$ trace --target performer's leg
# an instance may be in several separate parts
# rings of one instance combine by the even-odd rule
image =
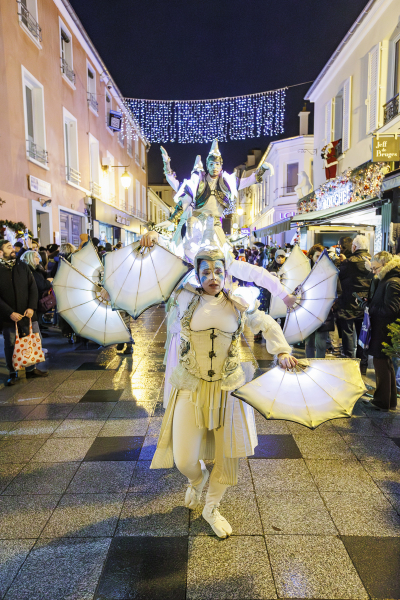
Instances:
[[[189,486],[185,498],[185,505],[189,508],[194,508],[198,505],[203,488],[208,478],[208,469],[202,470],[199,456],[204,430],[197,427],[195,420],[195,410],[193,405],[190,400],[190,392],[183,390],[178,393],[173,420],[173,448],[175,464],[180,472],[188,478],[189,482]]]
[[[215,462],[210,479],[210,483],[206,498],[206,502],[202,514],[203,517],[211,526],[216,535],[221,538],[225,538],[232,534],[232,528],[225,518],[219,513],[218,508],[223,495],[229,486],[224,484],[219,483],[223,468],[223,448],[224,428],[220,427],[218,430],[214,430],[215,442]]]

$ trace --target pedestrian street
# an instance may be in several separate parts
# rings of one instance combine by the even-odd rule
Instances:
[[[70,347],[57,335],[47,337],[49,378],[26,381],[23,375],[15,386],[0,388],[0,597],[9,600],[234,600],[286,598],[341,599],[400,598],[400,412],[378,412],[357,401],[352,418],[329,421],[314,431],[292,422],[268,421],[256,414],[259,444],[253,457],[241,460],[238,486],[228,489],[219,508],[234,529],[231,538],[218,539],[201,516],[202,506],[190,512],[183,504],[187,482],[177,469],[149,470],[163,416],[164,345],[166,340],[165,307],[154,307],[133,323],[134,356],[125,356],[113,346],[98,350],[95,345]],[[247,329],[241,342],[242,360],[257,360],[262,371],[272,364],[264,343],[255,342]],[[303,357],[304,350],[297,350],[296,357]],[[0,369],[5,373],[3,353]]]

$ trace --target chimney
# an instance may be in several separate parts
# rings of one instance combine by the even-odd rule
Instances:
[[[310,112],[306,110],[306,104],[305,104],[302,111],[299,114],[300,123],[299,134],[300,136],[307,135],[308,135],[308,119]]]
[[[248,154],[247,157],[247,164],[246,162],[247,167],[254,166],[255,164],[255,158],[254,154]]]

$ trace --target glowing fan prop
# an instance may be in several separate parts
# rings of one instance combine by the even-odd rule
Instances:
[[[87,244],[79,251],[71,255],[71,264],[79,271],[94,282],[100,283],[103,271],[103,265],[92,242],[89,240]]]
[[[73,266],[63,259],[61,259],[56,275],[53,281],[53,287],[57,301],[57,310],[61,315],[71,326],[75,332],[85,338],[96,342],[104,346],[117,343],[127,343],[133,340],[118,311],[113,311],[110,303],[102,299],[101,295],[102,287],[81,273]]]
[[[288,343],[291,344],[303,341],[324,323],[328,316],[330,310],[336,297],[338,270],[329,258],[327,253],[324,251],[308,276],[296,289],[294,292],[298,297],[297,303],[294,308],[289,310],[287,316],[283,332]]]
[[[252,406],[267,419],[280,419],[292,421],[313,428],[330,419],[350,416],[356,402],[366,389],[360,373],[359,362],[354,359],[306,359],[299,362],[298,367],[290,371],[286,371],[280,367],[276,367],[238,389],[233,395],[241,399]]]
[[[141,313],[150,307],[167,300],[178,283],[193,267],[164,248],[156,244],[151,248],[141,248],[139,241],[105,256],[104,286],[110,296],[112,305],[126,311],[136,320]]]
[[[283,286],[288,294],[292,294],[296,287],[301,284],[310,272],[311,268],[309,259],[304,254],[301,250],[298,245],[295,245],[289,257],[278,271],[277,274]],[[286,306],[282,300],[276,296],[272,296],[270,306],[269,315],[274,318],[281,318],[286,316],[287,312]]]

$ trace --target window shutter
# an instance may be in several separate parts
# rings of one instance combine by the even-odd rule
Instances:
[[[343,88],[343,117],[342,140],[342,150],[343,152],[347,151],[350,147],[351,120],[351,105],[352,83],[352,77],[350,76],[345,82]]]
[[[380,49],[380,44],[378,44],[372,48],[368,55],[368,78],[367,107],[367,133],[373,132],[378,126],[378,119],[379,107],[378,103],[379,99],[379,83]]]
[[[325,144],[331,143],[332,139],[332,110],[333,102],[331,98],[326,104],[325,107]]]

